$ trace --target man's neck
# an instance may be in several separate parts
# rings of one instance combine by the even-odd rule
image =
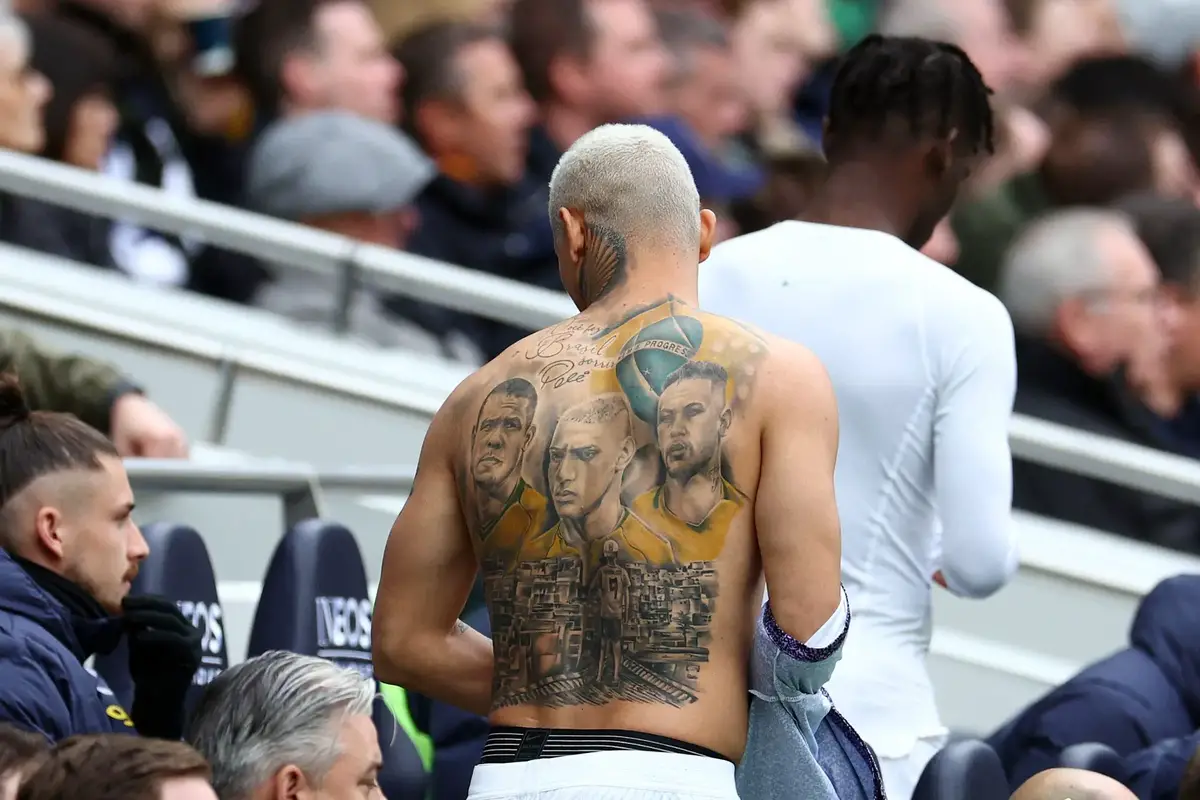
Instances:
[[[809,222],[881,231],[898,237],[905,228],[897,215],[887,212],[887,198],[880,196],[887,184],[876,169],[864,163],[851,163],[832,169],[822,187],[800,219]]]
[[[601,123],[588,115],[571,108],[557,104],[547,104],[542,111],[542,125],[548,137],[560,152],[564,152],[578,139]]]
[[[698,525],[703,522],[722,497],[722,486],[719,468],[678,478],[669,477],[664,483],[664,501],[668,510],[679,519],[692,525]]]

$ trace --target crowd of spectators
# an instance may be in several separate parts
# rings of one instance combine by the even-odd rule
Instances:
[[[825,171],[819,143],[836,55],[871,30],[947,40],[966,50],[995,94],[997,149],[923,251],[1005,302],[1018,340],[1017,411],[1189,458],[1200,453],[1200,4],[1155,0],[257,0],[14,0],[0,18],[0,146],[188,197],[207,199],[536,286],[561,288],[546,209],[549,175],[564,149],[602,122],[639,120],[664,131],[689,162],[704,204],[717,210],[723,239],[801,215]],[[156,637],[171,609],[103,602],[127,574],[85,552],[54,551],[53,521],[39,520],[28,543],[0,540],[0,573],[70,611],[29,627],[21,609],[0,606],[0,674],[19,676],[25,695],[0,680],[0,711],[37,737],[0,727],[0,797],[287,798],[320,785],[329,797],[370,796],[381,757],[369,708],[375,687],[306,656],[268,652],[226,672],[208,687],[185,730],[181,696],[195,644],[186,632]],[[1200,595],[1193,579],[1179,579],[1147,598],[1128,650],[1073,679],[992,737],[1015,786],[1073,743],[1100,738],[1151,780],[1141,797],[1174,798],[1200,741],[1199,647],[1190,628]],[[129,280],[194,292],[321,326],[333,324],[339,287],[281,264],[262,263],[208,244],[11,195],[0,195],[0,240],[121,274]],[[115,455],[185,456],[184,432],[112,366],[50,352],[23,333],[0,333],[0,370],[19,374],[31,406],[71,413],[112,438],[108,447],[72,427],[67,449],[25,477],[26,485],[83,463],[106,474]],[[1014,504],[1022,510],[1200,554],[1200,509],[1018,460],[1014,465]],[[350,333],[362,341],[478,365],[523,335],[507,325],[359,285],[350,303]],[[120,613],[145,702],[118,718],[99,705],[82,663],[94,650],[78,638],[108,613]],[[37,681],[83,682],[76,705],[47,707],[59,693]],[[41,634],[43,666],[23,674],[14,668]],[[94,735],[134,724],[150,740]],[[129,534],[125,557],[136,564],[140,537]],[[5,462],[0,485],[20,483]]]

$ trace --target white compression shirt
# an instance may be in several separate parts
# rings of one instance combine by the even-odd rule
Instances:
[[[1013,331],[1008,314],[997,299],[892,236],[879,232],[787,221],[720,245],[700,268],[700,304],[705,310],[738,319],[809,347],[829,370],[841,420],[835,484],[842,530],[842,571],[853,620],[841,661],[827,687],[839,709],[883,758],[905,758],[919,738],[943,734],[925,661],[931,634],[931,580],[938,570],[955,595],[984,598],[1001,588],[1016,570],[1017,555],[1010,527],[1011,467],[1008,434],[1016,377]]]

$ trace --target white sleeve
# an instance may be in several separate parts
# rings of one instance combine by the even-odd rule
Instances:
[[[1012,324],[1007,312],[996,298],[981,293],[975,302],[958,306],[964,313],[943,321],[948,324],[934,342],[940,347],[938,397],[934,421],[934,479],[941,524],[941,573],[948,589],[958,596],[984,598],[1001,589],[1017,569],[1017,550],[1011,527],[1012,467],[1008,431],[1016,385],[1016,364]]]

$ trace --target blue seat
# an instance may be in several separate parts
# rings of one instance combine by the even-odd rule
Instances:
[[[1126,778],[1123,760],[1114,749],[1100,743],[1090,742],[1072,745],[1063,750],[1059,758],[1059,766],[1087,770],[1103,774],[1123,783]]]
[[[133,595],[159,595],[174,601],[182,613],[202,632],[202,662],[193,680],[193,686],[188,698],[188,709],[196,702],[202,687],[228,667],[228,652],[224,632],[223,610],[218,599],[216,578],[206,546],[200,534],[191,527],[170,523],[154,523],[141,528],[151,552],[142,564],[131,589]],[[111,655],[96,658],[95,669],[126,708],[132,708],[133,687],[128,670],[128,650],[123,642]]]
[[[248,658],[270,650],[283,650],[324,658],[373,678],[371,655],[371,607],[365,568],[359,548],[351,532],[342,525],[310,519],[295,526],[280,541],[272,557],[263,585],[251,632]],[[388,800],[424,800],[431,781],[414,743],[397,728],[391,713],[381,699],[376,700],[374,715],[384,762],[378,780]]]
[[[980,740],[961,740],[949,744],[936,754],[927,765],[918,782],[912,800],[1009,800],[1008,782],[999,757],[990,746]]]

